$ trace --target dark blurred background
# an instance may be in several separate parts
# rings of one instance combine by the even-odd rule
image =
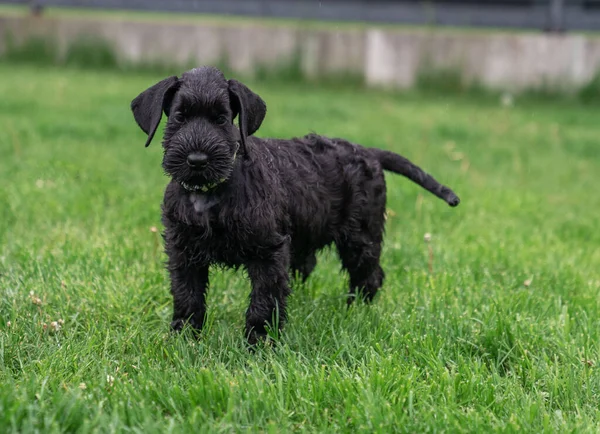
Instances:
[[[1,3],[26,4],[37,10],[50,6],[119,9],[241,15],[250,16],[375,22],[461,26],[487,26],[491,27],[540,29],[550,31],[560,31],[572,29],[585,30],[599,29],[600,25],[600,0],[396,0],[193,0],[8,0]]]

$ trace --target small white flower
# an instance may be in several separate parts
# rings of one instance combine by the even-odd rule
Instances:
[[[42,304],[42,300],[38,297],[35,295],[33,291],[30,291],[30,299],[32,303],[36,305],[40,305]]]
[[[430,242],[432,237],[430,233],[425,233],[424,237],[424,241],[427,243],[429,243]]]

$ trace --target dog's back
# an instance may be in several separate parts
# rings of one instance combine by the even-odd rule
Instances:
[[[368,149],[341,139],[333,139],[312,134],[304,137],[289,140],[273,139],[253,139],[257,158],[262,158],[269,168],[278,174],[280,186],[286,195],[285,205],[289,219],[290,231],[294,251],[306,253],[313,252],[333,242],[340,242],[352,233],[359,231],[380,232],[385,209],[386,191],[382,165]]]
[[[275,139],[257,139],[264,148],[263,154],[277,170],[287,173],[281,181],[289,195],[290,214],[296,217],[294,221],[296,227],[304,227],[318,233],[325,232],[331,234],[353,214],[349,206],[364,196],[371,198],[385,197],[385,185],[383,170],[388,170],[406,177],[447,202],[451,206],[456,206],[460,201],[451,189],[441,184],[428,174],[407,159],[395,153],[374,148],[366,148],[343,139],[310,134],[303,137],[289,140]],[[321,226],[315,228],[315,216]],[[363,205],[373,207],[374,203],[364,203]]]

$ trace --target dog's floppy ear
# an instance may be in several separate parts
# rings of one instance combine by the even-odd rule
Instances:
[[[246,139],[257,131],[261,125],[266,115],[266,104],[258,95],[253,92],[246,86],[237,80],[232,79],[228,80],[229,92],[231,106],[234,116],[239,115],[238,121],[239,125],[242,145],[247,156]]]
[[[131,104],[131,109],[137,123],[140,127],[148,136],[145,146],[149,146],[160,123],[163,110],[168,117],[170,107],[173,97],[179,86],[179,79],[175,76],[171,76],[161,81],[144,91],[133,100]]]

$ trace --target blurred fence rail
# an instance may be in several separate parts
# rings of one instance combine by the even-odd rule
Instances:
[[[471,27],[522,28],[549,31],[582,30],[600,30],[600,0],[1,0],[0,3],[7,3],[29,5],[39,13],[45,7],[77,7],[111,9],[223,14],[263,17],[281,17],[324,20],[349,21]]]

